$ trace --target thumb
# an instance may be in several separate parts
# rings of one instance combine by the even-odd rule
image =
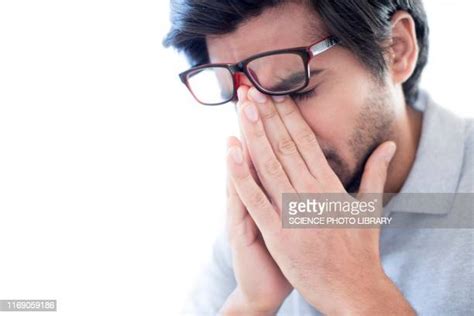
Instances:
[[[377,147],[375,151],[371,155],[366,163],[362,177],[358,195],[359,196],[366,193],[383,193],[386,180],[388,167],[393,157],[396,150],[396,144],[392,141],[387,141]]]

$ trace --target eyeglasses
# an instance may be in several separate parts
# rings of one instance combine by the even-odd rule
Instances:
[[[309,46],[270,51],[258,54],[234,64],[221,63],[217,64],[205,64],[193,67],[179,74],[180,79],[186,86],[196,100],[203,105],[220,105],[236,99],[236,91],[240,84],[238,73],[244,73],[255,87],[261,92],[268,95],[284,95],[297,92],[305,88],[309,83],[311,75],[309,64],[312,58],[324,52],[338,43],[338,39],[334,37],[328,37]]]

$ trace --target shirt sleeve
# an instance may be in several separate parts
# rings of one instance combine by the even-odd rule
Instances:
[[[203,270],[198,277],[196,283],[187,300],[183,311],[185,315],[216,315],[228,297],[236,286],[232,265],[231,251],[229,246],[226,233],[223,231],[218,236],[214,243],[211,258]]]

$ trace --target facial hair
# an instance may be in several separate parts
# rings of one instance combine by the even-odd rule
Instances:
[[[395,118],[395,114],[389,98],[382,86],[377,85],[377,89],[373,89],[374,93],[368,96],[356,120],[355,127],[347,143],[356,163],[354,168],[350,167],[349,163],[343,160],[336,150],[329,148],[323,150],[328,162],[342,183],[345,189],[349,193],[357,193],[360,185],[366,162],[374,150],[382,143],[392,138],[393,132],[393,123]]]

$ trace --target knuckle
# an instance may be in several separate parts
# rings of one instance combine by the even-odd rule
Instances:
[[[250,172],[240,172],[235,174],[234,173],[233,177],[236,182],[236,186],[241,185],[249,180],[250,174]]]
[[[281,140],[280,140],[277,147],[278,148],[278,152],[283,155],[290,155],[296,153],[297,149],[295,144],[293,140],[286,138]]]
[[[265,206],[266,198],[265,194],[261,191],[255,191],[251,193],[249,197],[249,203],[251,207],[260,208],[261,208]]]
[[[293,115],[296,111],[296,107],[289,105],[283,105],[280,107],[281,115],[284,116],[289,116]]]
[[[308,177],[303,180],[303,188],[309,193],[318,192],[319,190],[319,188],[315,179],[311,177]]]
[[[280,176],[282,172],[282,167],[279,161],[273,158],[269,159],[267,161],[263,163],[264,171],[266,174],[273,177]]]
[[[266,135],[264,130],[262,126],[256,126],[252,131],[252,135],[256,138],[261,138],[266,136],[264,135]]]
[[[373,164],[367,164],[364,169],[364,173],[369,174],[367,175],[373,179],[375,178],[376,179],[383,178],[384,176],[384,170],[380,168],[375,167]]]
[[[261,115],[264,120],[268,120],[274,118],[277,114],[276,110],[274,109],[269,109],[265,111],[262,111]]]
[[[364,173],[372,179],[378,179],[383,177],[383,172],[379,169],[370,164],[366,164],[364,168]]]
[[[301,133],[300,133],[298,137],[297,138],[297,142],[303,146],[306,146],[315,145],[317,141],[316,137],[312,131],[305,131]]]

